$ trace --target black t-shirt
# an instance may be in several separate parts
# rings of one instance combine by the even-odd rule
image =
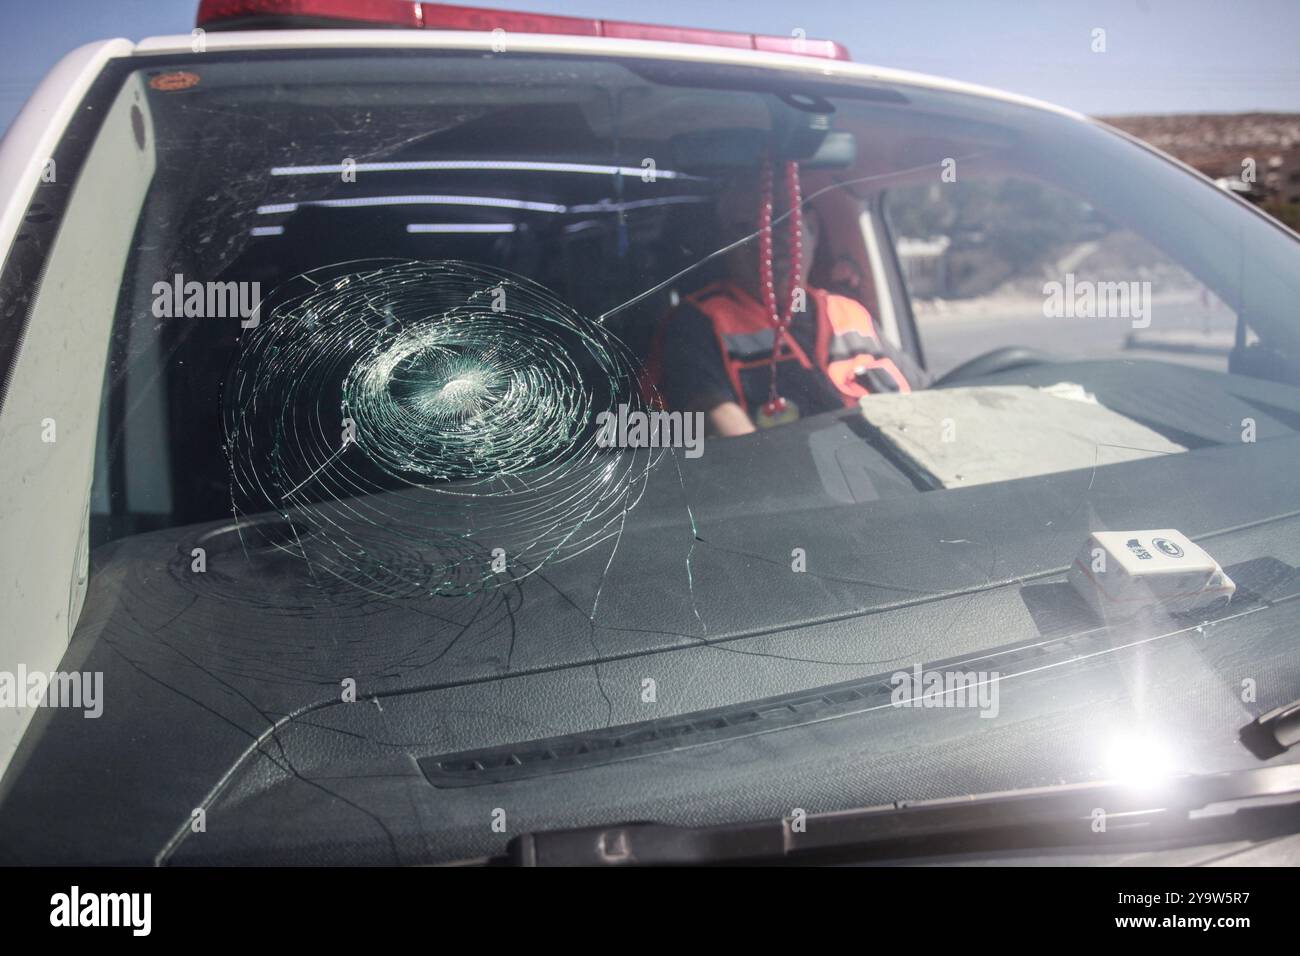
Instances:
[[[662,383],[667,404],[671,409],[689,411],[708,411],[722,402],[736,400],[735,392],[725,367],[721,350],[710,319],[690,302],[684,302],[668,316],[665,322],[662,361]],[[807,370],[796,357],[777,363],[777,393],[796,406],[800,417],[843,408],[844,403],[839,391],[816,364],[815,350],[817,323],[816,300],[809,295],[806,311],[794,313],[789,332],[814,366]],[[752,417],[769,397],[771,374],[769,365],[765,362],[756,368],[743,369],[740,374],[745,395],[742,404]],[[756,354],[753,358],[767,358],[767,354]]]

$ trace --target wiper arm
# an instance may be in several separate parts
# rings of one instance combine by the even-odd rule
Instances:
[[[1102,847],[1214,842],[1271,837],[1300,830],[1300,764],[1172,779],[1157,787],[1138,788],[1112,783],[1073,785],[888,805],[831,813],[695,828],[644,822],[530,833],[514,838],[494,864],[523,866],[676,865],[866,862],[970,853],[1077,846]]]

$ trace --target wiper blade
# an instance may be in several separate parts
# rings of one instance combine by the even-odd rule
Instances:
[[[1283,753],[1300,742],[1300,699],[1265,713],[1241,730],[1240,735],[1243,744],[1261,759],[1269,759]]]
[[[1300,764],[1171,779],[1157,786],[1140,788],[1116,783],[1082,784],[887,805],[830,813],[694,828],[643,822],[529,833],[514,838],[494,864],[522,866],[687,865],[867,862],[1039,848],[1145,846],[1264,838],[1300,831]]]

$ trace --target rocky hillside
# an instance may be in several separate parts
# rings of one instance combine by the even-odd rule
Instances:
[[[1100,117],[1103,121],[1141,138],[1214,178],[1240,178],[1243,173],[1243,160],[1254,159],[1255,179],[1252,197],[1264,208],[1296,229],[1300,229],[1300,113],[1245,113],[1240,114],[1193,114],[1148,116]]]

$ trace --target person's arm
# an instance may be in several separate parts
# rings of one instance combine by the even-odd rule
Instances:
[[[723,437],[731,437],[755,432],[756,428],[746,411],[735,401],[723,401],[710,409],[706,414],[707,432]]]

